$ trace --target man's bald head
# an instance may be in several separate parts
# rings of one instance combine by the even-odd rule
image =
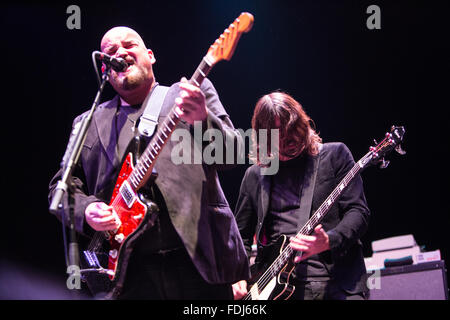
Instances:
[[[121,58],[125,60],[129,66],[124,72],[119,72],[111,71],[110,83],[125,101],[131,104],[138,104],[142,102],[149,92],[155,81],[154,78],[152,66],[156,61],[152,51],[147,49],[141,36],[134,30],[128,27],[122,26],[111,28],[106,32],[101,41],[101,50],[108,55]]]
[[[139,34],[133,29],[125,26],[118,26],[112,28],[106,32],[101,41],[101,50],[103,51],[107,44],[113,39],[121,38],[121,37],[125,36],[131,39],[134,39],[139,42],[142,46],[146,48],[145,44],[143,40]]]

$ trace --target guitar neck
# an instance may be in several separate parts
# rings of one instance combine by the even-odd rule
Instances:
[[[307,235],[312,233],[314,229],[322,220],[336,201],[343,191],[354,178],[368,163],[372,156],[372,152],[369,152],[355,164],[349,172],[345,176],[338,185],[327,198],[307,222],[296,235]],[[294,252],[288,244],[282,251],[272,264],[267,271],[272,277],[276,276],[279,272],[290,259],[294,253]]]
[[[338,185],[326,199],[302,228],[298,233],[298,235],[302,234],[306,235],[311,234],[316,226],[321,222],[323,218],[339,197],[343,191],[360,171],[362,170],[371,158],[372,154],[373,153],[369,152],[355,164],[349,172],[345,176]]]
[[[169,112],[165,120],[159,125],[157,130],[146,149],[142,154],[133,171],[130,175],[127,180],[133,189],[137,191],[139,189],[146,183],[151,173],[154,164],[163,147],[166,143],[179,122],[181,120],[179,115],[176,110],[177,105],[174,105]],[[213,66],[213,65],[209,60],[207,54],[202,60],[190,80],[188,82],[198,87],[199,87],[209,73]]]

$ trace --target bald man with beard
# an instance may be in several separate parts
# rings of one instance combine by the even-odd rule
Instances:
[[[186,164],[176,165],[171,161],[171,151],[177,142],[169,139],[153,166],[158,175],[154,183],[147,185],[160,211],[155,224],[136,235],[137,240],[126,260],[126,277],[122,283],[118,283],[111,297],[117,299],[233,299],[231,284],[249,277],[248,262],[243,244],[233,215],[221,188],[217,173],[218,168],[227,168],[227,165]],[[136,127],[144,110],[143,101],[154,92],[154,88],[159,85],[156,81],[152,65],[157,62],[154,52],[147,48],[141,36],[135,31],[127,27],[115,27],[106,32],[101,41],[101,51],[111,56],[124,59],[129,66],[122,72],[110,71],[109,82],[117,93],[114,98],[99,105],[95,113],[84,143],[79,162],[73,176],[76,187],[73,197],[76,231],[89,238],[97,231],[114,230],[119,226],[109,202],[114,184],[129,142],[134,138]],[[174,104],[181,120],[176,128],[192,131],[194,125],[201,125],[203,130],[214,128],[220,130],[225,138],[224,143],[231,143],[236,147],[244,142],[234,126],[220,101],[216,90],[209,80],[205,79],[199,88],[191,84],[183,77],[181,82],[171,85],[162,104],[158,123],[164,120]],[[50,201],[62,173],[61,169],[50,182]],[[73,127],[77,126],[87,112],[74,119]],[[64,202],[65,218],[69,217],[67,198]],[[194,151],[194,141],[190,146]],[[56,215],[61,219],[61,213]]]

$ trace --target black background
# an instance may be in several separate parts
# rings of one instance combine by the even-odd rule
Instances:
[[[1,125],[2,151],[2,230],[1,255],[3,270],[10,282],[23,289],[2,288],[2,296],[8,298],[45,298],[43,286],[65,286],[66,275],[61,227],[56,218],[48,213],[47,193],[49,180],[57,170],[66,146],[73,118],[90,107],[98,88],[90,53],[99,49],[101,36],[113,26],[124,25],[134,28],[154,52],[157,60],[154,69],[158,83],[169,85],[184,76],[190,77],[211,44],[241,12],[248,11],[256,17],[253,29],[242,37],[231,61],[221,62],[209,74],[236,128],[249,129],[254,105],[259,97],[271,91],[280,89],[294,96],[314,120],[324,142],[341,141],[348,146],[357,160],[366,153],[374,138],[379,141],[392,125],[405,125],[404,158],[392,153],[390,166],[383,171],[373,166],[362,173],[366,195],[372,214],[369,230],[363,238],[365,256],[372,256],[371,241],[409,233],[428,251],[440,249],[444,260],[449,260],[448,235],[448,141],[446,116],[449,64],[448,6],[446,1],[192,1],[144,1],[1,3],[2,45],[2,112]],[[247,165],[220,174],[222,186],[233,209],[243,174]],[[66,7],[75,3],[81,8],[81,30],[68,30]],[[381,9],[381,30],[368,30],[366,7],[376,3]],[[102,100],[111,98],[114,92],[108,87]],[[48,297],[54,297],[52,289],[48,289]]]

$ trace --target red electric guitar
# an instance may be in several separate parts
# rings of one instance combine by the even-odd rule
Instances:
[[[89,267],[80,271],[94,294],[102,293],[105,298],[114,297],[119,293],[123,283],[129,256],[132,250],[136,237],[132,237],[139,231],[153,226],[159,208],[146,196],[143,188],[152,178],[152,172],[155,161],[180,120],[174,105],[164,121],[160,125],[146,148],[140,156],[138,163],[134,163],[135,158],[131,152],[127,154],[120,171],[113,191],[110,204],[120,223],[120,227],[114,231],[102,232],[96,232],[87,250],[83,252]],[[233,54],[241,34],[248,32],[252,28],[254,17],[248,13],[242,13],[220,36],[210,47],[207,53],[203,58],[189,82],[194,85],[199,87],[214,65],[221,60],[230,60]],[[100,259],[107,257],[108,263],[107,269],[101,266]]]

